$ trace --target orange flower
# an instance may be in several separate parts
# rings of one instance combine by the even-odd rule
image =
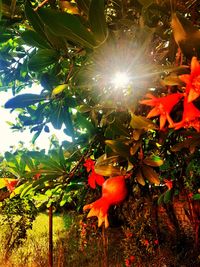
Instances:
[[[165,124],[167,120],[172,128],[173,122],[173,121],[170,116],[170,113],[175,105],[176,105],[183,96],[183,94],[177,93],[173,94],[171,94],[164,97],[157,98],[151,94],[147,94],[146,97],[151,99],[139,101],[142,105],[143,104],[154,107],[149,113],[148,112],[147,118],[155,117],[156,116],[160,116],[160,129],[163,129],[165,125]]]
[[[188,102],[192,102],[193,101],[200,96],[200,65],[196,57],[193,57],[191,61],[191,73],[189,74],[180,75],[179,77],[182,81],[186,83],[186,92],[188,95]]]
[[[173,187],[173,181],[171,180],[164,179],[165,185],[167,186],[168,190],[171,190]]]
[[[175,130],[179,129],[183,127],[184,128],[188,128],[192,127],[197,130],[196,131],[200,132],[200,110],[196,108],[192,102],[188,102],[188,98],[186,97],[185,96],[184,103],[184,107],[183,116],[181,121],[177,123],[174,123],[174,126]]]
[[[91,173],[88,177],[88,184],[89,184],[91,188],[95,189],[96,188],[96,184],[100,185],[101,187],[102,185],[103,184],[105,180],[103,176],[98,174],[97,174],[93,169]]]
[[[88,209],[90,209],[90,211],[87,216],[87,217],[91,217],[95,216],[98,217],[98,227],[100,227],[103,223],[104,221],[106,229],[109,225],[108,218],[108,212],[109,208],[111,205],[115,205],[121,202],[125,199],[127,194],[127,190],[125,182],[125,177],[123,176],[116,176],[118,177],[113,177],[108,179],[103,183],[102,188],[102,197],[94,202],[90,204],[84,206],[83,209],[84,211]]]

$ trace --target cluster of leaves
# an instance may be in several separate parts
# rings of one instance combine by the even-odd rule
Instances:
[[[83,166],[84,160],[91,156],[97,161],[94,167],[95,173],[106,177],[125,175],[128,171],[131,175],[130,187],[138,183],[145,188],[165,184],[164,179],[172,180],[173,188],[161,189],[160,203],[167,203],[173,200],[173,195],[180,191],[185,187],[199,197],[198,171],[195,167],[195,158],[199,153],[199,69],[196,57],[200,56],[200,41],[198,1],[188,1],[186,7],[183,0],[173,7],[172,1],[159,1],[147,0],[129,1],[78,0],[74,1],[50,1],[38,3],[38,1],[2,1],[0,28],[3,32],[0,38],[0,90],[12,89],[14,97],[6,103],[5,107],[19,112],[18,121],[12,125],[12,129],[22,129],[28,126],[33,133],[33,144],[43,130],[49,132],[49,124],[60,130],[64,129],[65,134],[71,137],[72,142],[64,142],[61,148],[52,150],[47,154],[43,151],[19,151],[13,154],[5,153],[6,169],[20,181],[10,196],[20,195],[22,198],[28,196],[35,201],[37,206],[45,205],[49,206],[53,203],[58,203],[63,206],[70,202],[80,209],[87,192],[87,173]],[[131,78],[128,85],[119,87],[112,82],[113,73],[125,70]],[[17,94],[22,90],[39,83],[42,88],[41,94]],[[193,85],[197,92],[191,104],[183,102]],[[193,57],[196,63],[192,65],[191,76],[189,66]],[[149,99],[141,101],[146,92]],[[192,157],[193,163],[186,168]],[[149,112],[147,105],[154,108]],[[177,127],[171,127],[174,122]]]

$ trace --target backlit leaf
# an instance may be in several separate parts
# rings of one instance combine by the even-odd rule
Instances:
[[[80,22],[79,18],[73,15],[67,13],[54,10],[46,8],[41,8],[38,12],[42,20],[49,28],[55,35],[64,37],[69,40],[80,44],[86,47],[93,48],[97,45],[93,36],[85,26]]]
[[[138,170],[138,172],[136,174],[136,178],[137,182],[143,186],[145,185],[145,181],[142,174],[140,170]]]
[[[53,89],[52,94],[54,96],[60,93],[67,88],[68,85],[66,84],[61,84],[63,85],[59,85]]]
[[[91,29],[97,41],[101,42],[101,43],[105,41],[107,37],[108,33],[105,16],[104,11],[104,0],[91,0],[90,6],[89,9],[89,22],[91,26]]]
[[[106,140],[105,142],[113,151],[114,152],[120,155],[120,156],[127,157],[130,155],[130,147],[131,146],[127,145],[121,141],[113,140]]]
[[[163,164],[163,160],[158,156],[152,155],[154,156],[148,157],[146,157],[143,161],[143,163],[150,166],[155,167],[161,166]]]
[[[150,183],[158,185],[160,184],[159,176],[158,175],[151,167],[145,165],[144,164],[141,168],[143,174],[146,179],[149,180]]]
[[[137,129],[153,130],[158,129],[157,125],[155,124],[150,120],[145,117],[138,115],[140,116],[138,116],[134,114],[132,114],[132,118],[130,124],[132,128]]]
[[[95,172],[100,175],[105,176],[112,176],[125,175],[126,173],[127,172],[122,170],[118,167],[115,167],[110,165],[106,166],[102,165],[98,165],[96,166],[95,164]]]

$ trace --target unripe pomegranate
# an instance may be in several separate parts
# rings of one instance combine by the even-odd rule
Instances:
[[[116,177],[112,177],[108,179],[103,183],[102,188],[102,197],[94,202],[90,204],[84,206],[83,209],[84,210],[90,209],[90,211],[87,216],[88,217],[97,216],[98,218],[98,227],[100,227],[104,221],[106,229],[109,225],[108,218],[107,219],[108,214],[108,210],[111,205],[115,205],[120,203],[126,198],[127,194],[127,188],[125,182],[125,176],[118,176]]]

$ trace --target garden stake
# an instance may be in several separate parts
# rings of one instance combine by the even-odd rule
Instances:
[[[53,208],[52,204],[49,208],[49,267],[53,267],[53,214],[52,216],[53,212]]]

